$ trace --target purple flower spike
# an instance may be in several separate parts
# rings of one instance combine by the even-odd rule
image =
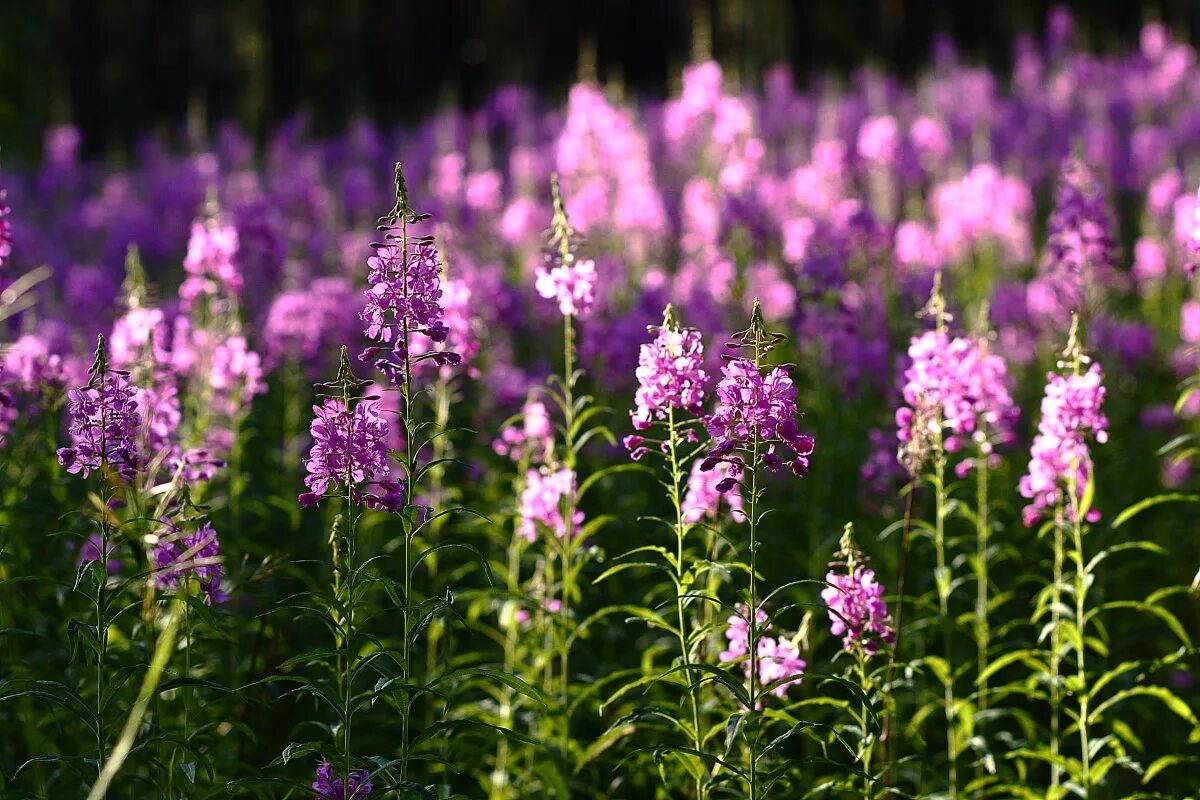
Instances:
[[[352,770],[346,780],[335,776],[333,765],[328,760],[324,760],[317,768],[312,788],[316,793],[314,800],[360,800],[367,797],[371,792],[373,787],[371,783],[369,773],[365,770]]]
[[[110,370],[106,364],[104,337],[98,339],[96,359],[90,371],[91,378],[88,385],[69,391],[70,446],[57,450],[59,462],[71,474],[81,473],[84,478],[106,463],[125,480],[133,480],[141,464],[137,439],[142,424],[138,410],[137,390],[126,374]]]

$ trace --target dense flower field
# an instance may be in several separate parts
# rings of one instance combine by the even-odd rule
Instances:
[[[733,87],[715,62],[690,65],[670,100],[634,102],[584,83],[558,108],[520,87],[503,88],[480,111],[447,111],[415,128],[385,133],[362,121],[337,138],[315,138],[298,118],[258,146],[232,124],[169,143],[149,135],[126,164],[83,161],[74,128],[49,129],[41,166],[0,173],[0,798],[751,798],[1188,798],[1200,784],[1199,659],[1200,569],[1200,277],[1200,73],[1194,49],[1147,24],[1137,52],[1099,56],[1073,48],[1070,16],[1056,12],[1045,34],[1016,41],[1011,76],[969,66],[941,41],[929,69],[910,86],[874,69],[800,88],[782,67],[754,86]]]

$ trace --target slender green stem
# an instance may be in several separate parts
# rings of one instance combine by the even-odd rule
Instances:
[[[574,518],[576,509],[575,485],[577,481],[575,443],[575,349],[573,316],[569,314],[564,316],[564,380],[563,384],[564,402],[564,463],[572,478],[572,487],[563,498],[564,512],[564,537],[562,547],[562,566],[561,619],[564,626],[568,624],[571,600],[575,589],[573,562],[576,535]],[[570,737],[570,660],[571,638],[564,630],[564,636],[560,652],[560,673],[563,716],[561,735],[561,752],[566,758]],[[564,236],[562,246],[565,256],[568,244]]]
[[[106,616],[107,601],[106,596],[108,551],[109,547],[108,504],[106,500],[101,510],[99,558],[95,565],[96,579],[95,611],[96,617],[96,631],[98,646],[97,654],[96,691],[96,730],[98,759],[97,764],[98,774],[103,774],[107,748],[107,734],[105,720],[106,667],[108,647],[108,626]],[[99,797],[104,797],[105,787]]]
[[[1091,785],[1089,728],[1089,697],[1086,667],[1086,600],[1088,584],[1083,545],[1083,522],[1080,517],[1081,511],[1077,482],[1078,464],[1073,464],[1068,482],[1071,507],[1071,525],[1073,544],[1075,612],[1075,638],[1077,695],[1079,699],[1079,717],[1077,723],[1081,749],[1081,782],[1084,800],[1089,796]]]
[[[977,703],[979,711],[985,711],[988,706],[988,682],[984,674],[988,666],[990,641],[989,606],[989,573],[988,554],[990,534],[987,455],[980,453],[976,463],[977,484],[976,502],[977,586],[975,616],[975,628],[977,648],[977,672],[979,676],[978,699]]]
[[[1059,763],[1060,744],[1061,666],[1061,611],[1063,577],[1064,547],[1062,525],[1062,510],[1061,505],[1057,511],[1054,527],[1054,547],[1053,584],[1051,596],[1050,691],[1051,716],[1050,720],[1051,784],[1052,789],[1056,789],[1060,786],[1062,778],[1062,768]]]
[[[748,469],[750,476],[750,491],[747,499],[749,527],[749,559],[750,563],[749,588],[748,652],[750,683],[749,694],[750,706],[746,712],[748,717],[754,714],[758,705],[758,649],[759,633],[757,614],[758,607],[757,590],[757,529],[758,519],[757,508],[759,492],[757,467],[759,452],[759,441],[756,433],[752,446],[751,460]],[[749,765],[749,800],[758,800],[757,760],[755,742],[757,733],[748,725]]]
[[[684,487],[682,466],[679,459],[674,408],[668,405],[668,438],[671,484],[671,498],[675,513],[676,557],[675,588],[676,592],[677,630],[680,649],[681,665],[690,666],[692,659],[687,641],[686,608],[687,602],[684,582],[686,571],[684,567],[684,543],[687,527],[683,517],[683,495]],[[689,702],[692,714],[692,747],[699,752],[703,752],[703,736],[700,719],[698,675],[695,670],[689,669],[684,672],[688,685]],[[702,800],[707,796],[703,764],[696,773],[696,797]]]
[[[875,794],[874,786],[875,782],[870,770],[875,742],[874,737],[868,735],[870,716],[868,701],[872,687],[867,670],[867,661],[865,653],[861,645],[857,645],[855,649],[856,667],[860,685],[863,692],[863,698],[860,709],[859,724],[861,737],[859,759],[863,775],[863,800],[874,800]]]
[[[506,800],[511,796],[511,780],[508,774],[509,738],[501,736],[497,744],[496,761],[491,778],[489,800]],[[520,537],[514,533],[508,548],[507,569],[508,584],[510,595],[516,596],[520,588]],[[514,674],[516,669],[516,657],[519,624],[514,613],[511,619],[506,620],[507,624],[504,647],[504,669],[507,674]],[[502,727],[511,729],[514,717],[514,690],[507,685],[502,688],[500,704],[500,715]]]
[[[936,505],[935,512],[935,541],[937,564],[935,576],[942,627],[946,673],[944,684],[944,702],[947,746],[949,799],[954,800],[958,797],[957,772],[958,749],[956,730],[956,705],[954,688],[953,627],[949,605],[951,578],[947,562],[945,538],[945,519],[947,511],[947,498],[944,484],[946,460],[940,424],[937,430],[934,457]]]
[[[404,348],[403,359],[403,382],[401,386],[404,434],[403,468],[408,484],[407,489],[409,510],[414,511],[412,500],[415,495],[415,455],[413,445],[412,407],[413,401],[411,389],[412,375],[412,365],[409,353],[410,331],[407,315],[401,315]],[[401,664],[406,685],[413,685],[411,665],[412,557],[412,542],[418,522],[416,513],[412,517],[406,516],[404,523],[404,554],[402,626],[402,653]],[[405,706],[402,716],[400,776],[401,781],[406,780],[409,759],[410,719],[412,707],[412,689],[405,689]],[[404,297],[408,297],[408,208],[400,208],[401,236],[401,258],[405,259],[402,271],[402,292]]]

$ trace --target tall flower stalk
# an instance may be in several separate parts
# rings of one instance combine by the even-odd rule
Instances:
[[[748,732],[748,788],[750,800],[758,800],[761,790],[758,771],[758,717],[763,696],[770,688],[763,685],[759,652],[763,631],[758,583],[759,526],[765,513],[759,510],[765,488],[759,477],[762,467],[774,472],[787,471],[800,478],[807,474],[816,440],[799,430],[796,421],[795,387],[785,366],[767,367],[765,359],[785,337],[766,330],[760,303],[756,297],[748,328],[734,335],[725,346],[740,355],[723,354],[722,378],[716,390],[718,403],[715,411],[704,420],[713,442],[700,468],[707,471],[725,463],[730,474],[716,486],[723,493],[733,489],[744,472],[750,476],[744,499],[748,528],[749,583],[746,594],[746,650],[749,660],[749,688],[745,722]]]
[[[401,163],[395,163],[395,203],[391,211],[377,222],[383,241],[373,245],[375,253],[368,261],[370,285],[361,317],[366,325],[366,336],[376,342],[362,353],[359,359],[372,362],[400,392],[399,420],[403,427],[403,446],[398,455],[405,488],[398,498],[391,492],[396,505],[387,510],[401,511],[403,557],[400,667],[406,686],[414,685],[412,653],[415,633],[414,615],[420,610],[413,600],[414,539],[433,516],[432,510],[411,503],[419,481],[429,471],[418,466],[419,448],[413,382],[415,366],[426,362],[441,367],[461,364],[461,356],[449,350],[426,347],[417,352],[417,335],[430,345],[447,342],[448,331],[443,319],[440,257],[433,237],[412,232],[409,228],[429,219],[429,215],[416,212],[411,204]],[[406,781],[410,764],[411,716],[415,692],[405,689],[401,721],[399,781]]]
[[[354,694],[354,679],[358,672],[360,644],[356,616],[360,572],[357,556],[357,531],[363,505],[396,507],[397,501],[391,495],[401,493],[398,484],[387,481],[387,422],[380,414],[377,400],[358,398],[358,393],[366,383],[353,374],[347,352],[343,346],[337,378],[321,387],[331,390],[314,409],[315,417],[311,429],[314,443],[306,464],[308,475],[305,480],[309,491],[299,496],[301,506],[312,506],[324,496],[340,489],[345,508],[331,527],[330,540],[334,598],[329,614],[337,651],[337,700],[339,707],[338,746],[342,772],[348,783],[361,781],[362,771],[354,769],[353,726],[357,705]],[[375,482],[384,490],[378,495],[365,493],[364,488]],[[326,761],[320,768],[328,773],[332,769]],[[319,769],[318,782],[323,779]]]
[[[562,523],[560,535],[553,539],[561,569],[559,601],[562,626],[556,626],[556,649],[559,655],[559,684],[557,691],[563,710],[559,743],[561,755],[566,758],[570,736],[571,699],[570,694],[570,654],[574,637],[568,632],[572,603],[577,592],[576,583],[578,572],[577,555],[580,544],[577,487],[577,463],[583,425],[592,414],[586,409],[591,398],[575,396],[581,372],[577,367],[575,320],[589,314],[594,301],[595,265],[591,260],[578,258],[579,237],[569,220],[562,197],[557,175],[551,175],[551,188],[553,209],[545,267],[538,270],[536,289],[542,297],[556,300],[563,319],[563,374],[550,379],[558,385],[559,393],[553,393],[563,415],[562,477],[568,484],[558,494]],[[553,584],[553,564],[547,562],[548,586]]]
[[[870,769],[877,738],[870,730],[874,716],[870,703],[875,690],[877,672],[868,668],[871,658],[879,652],[881,645],[893,645],[896,639],[892,621],[883,598],[883,587],[875,579],[875,574],[853,540],[853,525],[848,523],[845,527],[838,551],[835,555],[825,579],[828,586],[822,592],[822,598],[828,607],[832,634],[843,636],[843,650],[854,657],[854,674],[862,691],[862,700],[855,717],[860,732],[857,759],[863,774],[863,797],[870,800],[876,797],[876,780]]]
[[[697,576],[693,564],[687,560],[685,542],[690,531],[706,512],[694,490],[689,492],[689,478],[686,467],[702,449],[695,429],[704,399],[704,386],[708,376],[703,369],[704,349],[699,331],[682,328],[672,307],[667,305],[661,327],[649,329],[655,336],[654,342],[641,345],[636,375],[639,385],[635,396],[636,410],[632,412],[632,425],[640,433],[626,437],[625,442],[635,460],[656,453],[664,457],[668,479],[664,484],[673,509],[672,533],[675,539],[674,559],[667,559],[673,585],[680,667],[687,687],[686,695],[691,719],[684,727],[692,750],[697,754],[706,753],[705,738],[701,718],[701,673],[695,669],[691,631],[696,627],[689,619],[689,607],[695,600],[692,587]],[[704,763],[696,763],[694,773],[696,798],[709,796]],[[655,437],[652,427],[661,428],[666,439],[652,442],[645,437]]]
[[[108,734],[105,723],[109,634],[108,565],[113,549],[108,471],[126,482],[134,479],[141,463],[137,442],[142,420],[137,409],[136,390],[125,373],[111,369],[108,363],[105,339],[102,335],[98,337],[94,361],[89,370],[88,385],[69,391],[70,446],[58,449],[58,461],[69,472],[86,478],[93,470],[101,473],[101,498],[98,521],[99,535],[97,556],[91,563],[95,583],[94,602],[96,648],[95,699],[95,726],[98,774],[103,774],[108,747]]]
[[[1052,787],[1061,785],[1062,771],[1059,765],[1062,692],[1061,658],[1067,647],[1074,652],[1077,711],[1074,715],[1080,746],[1079,782],[1085,798],[1091,789],[1090,693],[1088,688],[1086,655],[1087,597],[1092,578],[1084,550],[1085,523],[1100,518],[1091,505],[1093,469],[1088,436],[1103,444],[1107,439],[1108,420],[1101,410],[1106,393],[1101,369],[1084,353],[1080,340],[1078,315],[1074,315],[1058,372],[1050,373],[1041,407],[1042,416],[1032,448],[1029,472],[1020,480],[1019,492],[1032,502],[1023,510],[1026,523],[1030,525],[1049,513],[1054,534],[1054,572],[1051,590],[1051,635],[1050,672]],[[1063,621],[1063,594],[1070,594],[1074,601],[1071,623]],[[1074,572],[1069,584],[1064,573],[1065,561],[1069,556]]]

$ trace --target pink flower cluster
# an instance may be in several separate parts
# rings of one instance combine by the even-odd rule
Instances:
[[[526,474],[526,482],[519,501],[519,519],[517,533],[530,542],[537,541],[539,533],[539,525],[546,526],[559,540],[567,537],[567,524],[563,514],[563,500],[574,495],[576,491],[576,474],[567,468],[556,469],[530,469]],[[585,518],[581,511],[575,510],[572,520],[573,535],[577,536]]]
[[[796,389],[785,367],[775,367],[764,375],[750,360],[736,357],[722,366],[722,378],[716,390],[718,404],[714,413],[705,418],[705,424],[714,441],[714,446],[702,463],[702,469],[709,470],[724,461],[730,465],[730,475],[718,484],[718,491],[724,492],[732,488],[744,467],[742,458],[733,454],[736,449],[748,447],[754,439],[767,443],[767,451],[761,455],[763,465],[775,472],[786,466],[797,476],[807,475],[809,459],[815,448],[815,438],[800,432],[796,422]]]
[[[57,450],[59,463],[71,474],[81,473],[86,478],[92,470],[97,470],[106,463],[125,480],[132,480],[141,465],[140,452],[136,441],[142,423],[137,406],[137,387],[132,384],[126,374],[109,370],[103,366],[92,374],[91,383],[68,392],[71,446]]]
[[[770,631],[767,613],[760,608],[756,613],[757,658],[746,658],[750,650],[749,610],[747,606],[739,604],[734,615],[728,618],[726,631],[727,647],[719,656],[720,660],[726,663],[745,658],[741,666],[748,681],[751,676],[751,670],[756,669],[756,681],[759,687],[765,687],[780,682],[769,691],[776,697],[783,698],[791,686],[799,685],[808,663],[800,657],[798,648],[793,641],[780,635],[776,636],[763,635]]]
[[[508,425],[502,431],[500,437],[493,442],[493,451],[502,456],[506,456],[517,462],[526,457],[536,464],[545,460],[553,445],[554,429],[545,405],[540,401],[530,400],[525,403],[522,412],[522,426]]]
[[[703,369],[704,347],[699,331],[664,326],[659,329],[654,341],[641,345],[635,375],[639,385],[635,395],[636,410],[631,412],[633,427],[638,430],[646,430],[656,420],[666,420],[668,409],[677,408],[694,415],[700,414],[704,398],[704,386],[707,376]]]
[[[734,521],[742,522],[746,519],[743,509],[743,502],[737,477],[734,485],[723,493],[717,487],[729,476],[730,466],[727,462],[719,463],[709,470],[703,470],[701,460],[693,462],[687,485],[686,495],[682,504],[683,521],[687,523],[696,523],[706,519],[717,519],[719,514],[720,504],[723,497],[729,507],[730,515]]]
[[[852,571],[839,573],[833,569],[824,578],[831,585],[821,591],[822,598],[828,608],[832,635],[843,636],[843,646],[848,652],[860,648],[868,655],[874,655],[878,650],[880,641],[889,644],[894,643],[895,635],[886,604],[883,599],[883,586],[876,582],[874,570],[856,565]]]
[[[595,287],[597,276],[594,260],[588,259],[578,260],[571,256],[565,261],[554,262],[550,265],[540,265],[537,270],[535,286],[537,292],[542,298],[556,300],[561,315],[582,318],[589,316],[595,302]]]
[[[308,474],[304,481],[310,491],[300,495],[299,502],[302,507],[310,507],[337,485],[349,483],[352,489],[363,483],[383,480],[388,474],[388,424],[381,414],[379,400],[365,400],[358,402],[351,411],[342,399],[328,398],[320,405],[312,407],[316,417],[310,426],[314,443],[305,464]]]
[[[1041,418],[1032,448],[1028,473],[1019,480],[1019,493],[1032,502],[1022,510],[1025,525],[1031,526],[1047,514],[1057,516],[1060,505],[1067,518],[1071,517],[1070,499],[1066,493],[1073,476],[1077,501],[1081,500],[1092,474],[1093,464],[1087,439],[1090,434],[1100,444],[1107,441],[1108,420],[1101,410],[1106,394],[1102,372],[1098,364],[1093,364],[1085,373],[1064,375],[1050,372],[1041,407]],[[1100,516],[1094,508],[1087,516],[1092,522]]]
[[[969,442],[975,442],[980,457],[992,459],[994,445],[1013,441],[1018,410],[1010,394],[1007,368],[1003,358],[990,352],[987,339],[960,337],[951,338],[944,332],[929,331],[912,339],[908,352],[910,364],[904,373],[903,397],[905,404],[896,410],[896,420],[899,440],[903,445],[934,434],[936,430],[919,429],[915,426],[942,426],[945,437],[943,443],[946,452],[957,453]],[[962,477],[975,465],[972,459],[958,463],[957,471]]]
[[[360,360],[374,360],[374,364],[395,385],[400,385],[406,378],[402,364],[410,354],[411,342],[404,336],[419,333],[434,343],[446,342],[448,331],[443,321],[440,257],[433,240],[424,239],[406,257],[401,247],[392,243],[375,245],[375,255],[368,259],[370,288],[365,292],[366,302],[361,314],[367,337],[381,344],[366,349],[360,356]],[[454,351],[427,352],[424,358],[440,365],[460,364],[461,359]]]
[[[224,292],[236,296],[243,290],[243,280],[240,268],[236,260],[239,247],[238,229],[234,226],[222,224],[215,220],[204,221],[196,220],[193,225],[183,266],[187,275],[178,292],[184,308],[189,310],[198,298],[215,296]]]

